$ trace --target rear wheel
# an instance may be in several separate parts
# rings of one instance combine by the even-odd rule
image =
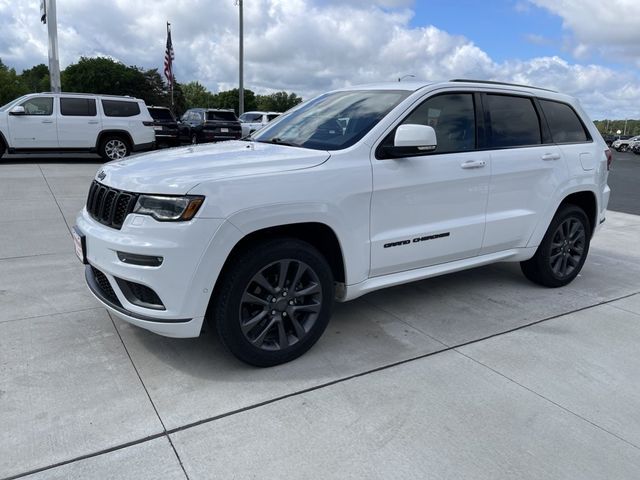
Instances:
[[[122,159],[130,154],[130,147],[128,142],[123,138],[119,136],[105,136],[100,143],[99,154],[106,160],[110,161]]]
[[[522,272],[527,278],[535,283],[549,287],[558,287],[566,285],[572,281],[580,272],[586,259],[590,243],[590,223],[582,208],[568,204],[561,207],[553,219],[534,257],[527,261],[521,263]]]
[[[220,290],[215,298],[214,319],[219,336],[225,347],[239,359],[249,364],[264,367],[285,363],[298,357],[310,349],[324,332],[330,318],[333,305],[334,289],[332,271],[324,257],[311,244],[293,239],[279,239],[258,246],[235,257],[231,268],[220,281]]]
[[[2,141],[0,141],[0,157],[1,159],[6,151],[6,147]]]

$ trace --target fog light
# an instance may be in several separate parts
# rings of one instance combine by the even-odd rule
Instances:
[[[156,267],[160,266],[163,262],[163,257],[157,256],[152,256],[135,254],[124,252],[117,251],[117,256],[121,262],[134,265]]]

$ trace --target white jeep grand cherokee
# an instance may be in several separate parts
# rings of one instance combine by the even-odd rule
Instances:
[[[171,149],[106,164],[97,174],[74,231],[77,252],[86,265],[86,280],[91,291],[117,317],[153,332],[172,337],[198,337],[206,319],[214,325],[223,344],[241,360],[265,367],[289,361],[307,351],[319,338],[329,322],[334,300],[347,301],[381,288],[501,261],[520,262],[526,278],[551,288],[566,285],[576,277],[585,262],[593,233],[604,220],[610,192],[607,181],[611,156],[603,139],[575,99],[551,91],[516,85],[456,80],[442,83],[394,83],[348,88],[321,95],[289,111],[246,140]]]

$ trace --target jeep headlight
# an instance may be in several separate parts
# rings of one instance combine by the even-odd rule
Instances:
[[[198,211],[204,200],[204,196],[172,196],[150,195],[140,195],[134,208],[133,213],[148,215],[159,221],[187,221],[192,219]]]

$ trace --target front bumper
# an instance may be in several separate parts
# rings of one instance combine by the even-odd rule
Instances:
[[[206,248],[223,220],[211,219],[195,219],[188,222],[158,222],[149,216],[129,214],[120,230],[105,226],[94,220],[84,208],[76,220],[77,228],[85,235],[87,266],[85,276],[89,289],[108,309],[112,314],[130,323],[166,336],[177,337],[194,337],[199,335],[210,297],[216,279],[198,272]],[[133,282],[153,290],[162,302],[163,309],[148,308],[131,298],[130,292],[123,291],[123,282]],[[118,256],[118,252],[162,258],[161,266],[145,266],[123,262]],[[100,273],[103,289],[91,268]]]

